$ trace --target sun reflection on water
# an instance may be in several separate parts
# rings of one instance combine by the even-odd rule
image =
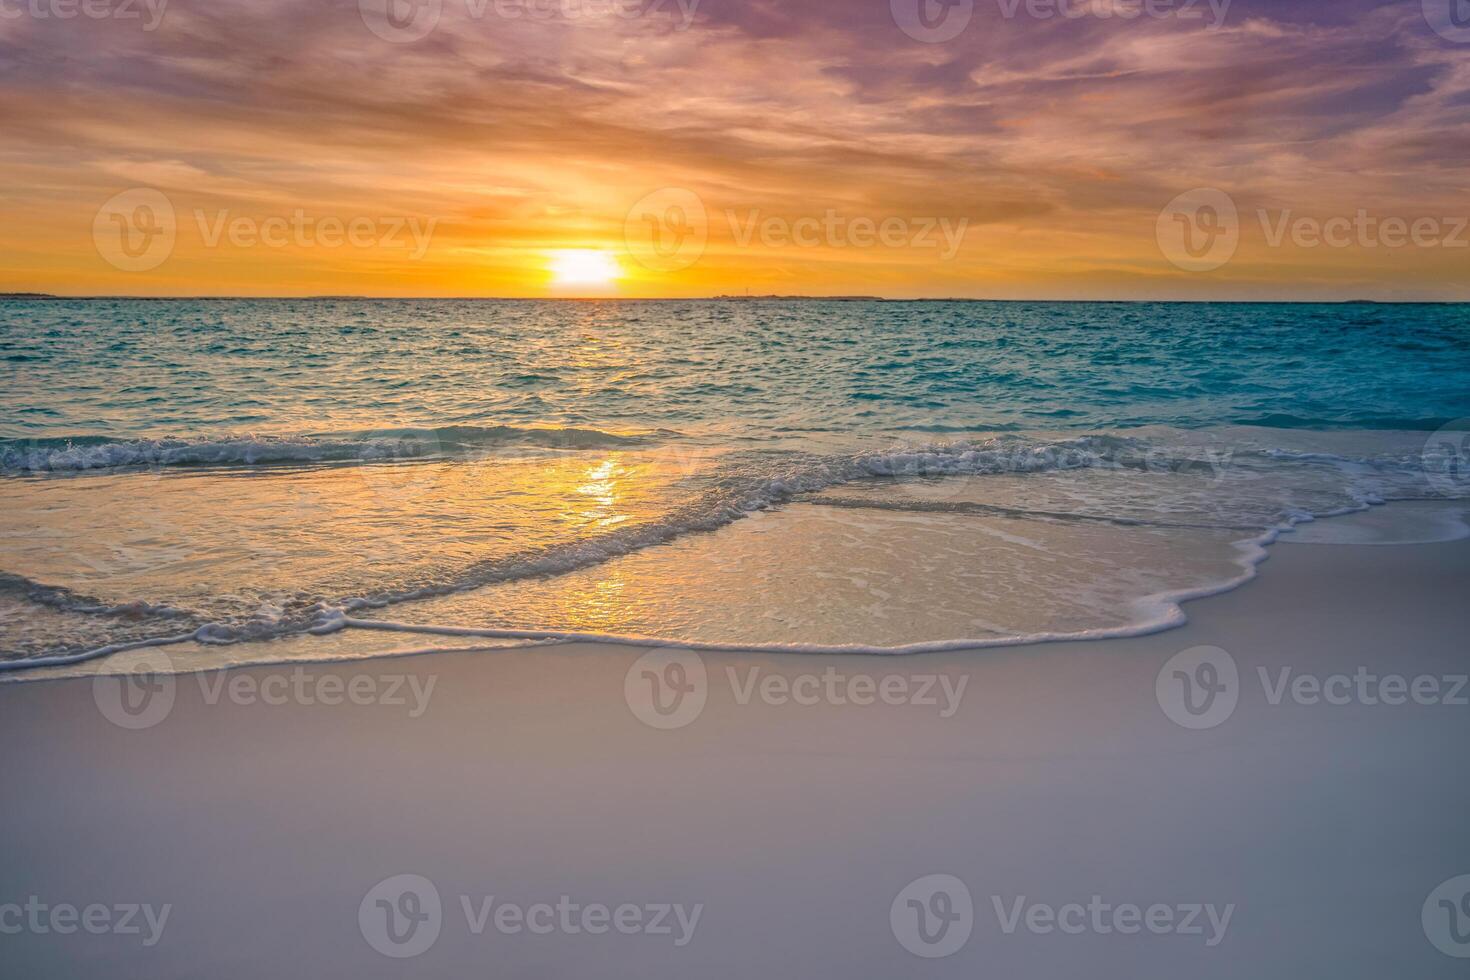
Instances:
[[[616,478],[623,474],[623,469],[615,459],[610,458],[586,471],[585,481],[576,487],[576,492],[590,499],[596,505],[581,512],[583,516],[600,527],[609,527],[627,521],[628,515],[613,512],[617,506],[618,490]]]

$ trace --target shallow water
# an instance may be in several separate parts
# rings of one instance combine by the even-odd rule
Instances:
[[[231,644],[231,663],[276,657],[280,638],[360,620],[637,636],[684,642],[876,649],[1135,631],[1179,622],[1178,597],[1221,589],[1247,576],[1264,543],[1306,521],[1390,501],[1470,497],[1464,418],[1470,415],[1470,313],[1457,306],[728,302],[94,301],[0,303],[0,354],[12,369],[0,418],[0,647],[10,658],[81,654],[111,645],[169,638]]]

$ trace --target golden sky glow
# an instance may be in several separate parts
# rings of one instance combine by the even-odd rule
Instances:
[[[1416,3],[1236,1],[1220,25],[1169,18],[1005,18],[996,4],[978,0],[965,31],[941,44],[916,40],[898,27],[888,1],[644,3],[639,16],[588,13],[598,8],[548,4],[549,16],[509,16],[464,0],[421,0],[438,13],[425,35],[406,41],[372,4],[171,0],[156,21],[107,20],[0,17],[0,290],[163,295],[698,296],[729,292],[1019,298],[1469,298],[1470,248],[1453,245],[1456,219],[1470,211],[1464,164],[1470,109],[1470,48],[1434,33]],[[1221,188],[1238,209],[1238,245],[1219,269],[1180,268],[1158,241],[1161,210],[1194,188]],[[1340,245],[1277,231],[1303,219],[1318,226],[1362,213],[1371,221],[1433,222],[1444,245],[1388,247],[1356,231]],[[160,194],[167,205],[139,207],[137,190]]]

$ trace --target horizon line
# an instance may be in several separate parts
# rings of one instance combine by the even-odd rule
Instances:
[[[293,301],[412,302],[436,301],[457,302],[740,302],[785,301],[871,303],[1020,303],[1230,305],[1470,305],[1470,300],[1422,299],[1163,299],[996,298],[974,297],[894,297],[839,294],[826,295],[778,294],[744,296],[728,294],[682,297],[590,296],[472,296],[450,295],[380,296],[345,294],[270,295],[222,294],[167,295],[119,294],[57,294],[27,291],[0,291],[0,301],[33,300],[68,301],[112,301],[125,300],[158,302],[181,301]]]

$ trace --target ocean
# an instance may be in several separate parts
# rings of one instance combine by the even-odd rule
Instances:
[[[800,301],[0,300],[0,356],[8,370],[0,417],[0,664],[15,678],[42,664],[91,662],[126,649],[170,648],[179,667],[362,655],[404,634],[525,641],[573,634],[704,646],[806,651],[900,652],[1147,632],[1182,622],[1181,601],[1244,582],[1282,534],[1327,543],[1409,533],[1431,540],[1465,533],[1460,500],[1470,499],[1470,306]],[[1332,519],[1385,506],[1404,520],[1341,522]]]

